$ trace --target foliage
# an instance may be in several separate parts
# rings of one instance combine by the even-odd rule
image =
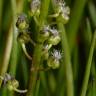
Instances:
[[[96,41],[96,1],[92,0],[35,0],[0,0],[0,96],[38,96],[96,96],[96,63],[95,57]]]

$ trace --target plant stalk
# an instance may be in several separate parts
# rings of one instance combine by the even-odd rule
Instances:
[[[1,64],[0,64],[0,75],[3,76],[7,72],[8,64],[9,64],[10,54],[11,54],[11,49],[12,49],[12,27],[10,29],[8,33],[8,36],[6,41],[6,44],[5,44],[5,50],[4,50],[4,54],[2,59],[1,62],[0,62]],[[0,79],[0,88],[1,88],[2,80]],[[2,62],[2,63],[1,62]]]
[[[78,30],[81,18],[82,18],[82,13],[83,15],[84,8],[86,4],[86,2],[89,0],[75,0],[75,2],[72,10],[70,11],[72,12],[71,15],[68,26],[66,32],[67,30],[68,36],[68,38],[70,50],[71,50],[73,49],[75,42]],[[70,51],[70,52],[71,52],[72,51]]]
[[[74,96],[74,92],[73,81],[73,75],[72,68],[70,55],[69,50],[67,38],[64,26],[62,23],[57,20],[58,29],[59,29],[61,37],[62,50],[64,53],[63,58],[62,56],[63,62],[63,64],[65,68],[66,79],[67,85],[67,96]]]
[[[50,0],[41,0],[41,6],[40,13],[40,17],[39,21],[40,19],[40,24],[38,25],[40,25],[38,29],[37,36],[38,36],[39,33],[42,26],[44,26],[44,22],[45,23],[48,12],[48,11]],[[34,68],[38,68],[40,64],[41,60],[42,51],[43,45],[43,43],[39,44],[38,43],[35,47],[33,55],[33,60],[31,65],[31,69]],[[33,91],[35,91],[36,83],[37,79],[38,71],[34,71],[30,70],[30,74],[28,87],[28,91],[26,96],[34,96],[35,92]],[[40,37],[36,37],[38,41],[38,38],[40,38]]]
[[[83,83],[80,96],[86,96],[87,87],[88,85],[88,81],[89,79],[91,66],[93,54],[94,53],[94,49],[96,41],[96,32],[95,30],[93,37],[91,47],[89,53],[89,55],[86,67],[85,72]]]

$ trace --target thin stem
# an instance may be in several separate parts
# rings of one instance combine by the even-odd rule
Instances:
[[[92,22],[95,28],[96,26],[96,8],[94,2],[90,1],[88,4],[89,14],[91,18]]]
[[[2,65],[0,65],[0,75],[2,76],[6,73],[8,66],[11,52],[12,46],[12,27],[11,27],[8,33],[8,36],[6,42],[4,53],[2,61]],[[2,81],[1,79],[0,82],[0,86],[1,88]]]
[[[36,46],[36,43],[31,39],[30,38],[30,43],[34,46]]]
[[[32,68],[31,71],[40,71],[38,72],[43,71],[43,72],[46,71],[50,70],[50,67],[46,68],[40,67],[36,68]]]
[[[46,94],[46,96],[50,96],[50,93],[48,89],[48,84],[46,78],[46,72],[44,71],[48,71],[50,68],[47,68],[48,70],[44,69],[46,70],[42,71],[40,71],[40,83],[41,83],[44,90]],[[41,67],[43,67],[43,64],[42,66],[44,59],[42,57],[41,63]],[[39,81],[38,80],[38,82],[39,82]]]
[[[88,83],[90,72],[92,60],[94,49],[96,41],[96,30],[94,33],[92,42],[91,47],[89,53],[89,55],[86,67],[84,78],[82,87],[80,96],[86,96],[86,94]]]
[[[74,42],[75,44],[74,40],[75,41],[78,30],[81,18],[82,18],[82,14],[84,10],[85,5],[87,1],[88,0],[75,0],[74,6],[71,14],[71,18],[70,18],[68,26],[66,32],[67,30],[68,35],[68,39],[70,48],[71,51],[74,46]]]
[[[13,41],[12,50],[11,56],[11,60],[10,64],[11,62],[10,70],[9,70],[11,74],[12,72],[12,75],[15,75],[17,62],[17,55],[18,51],[16,50],[18,50],[17,41],[16,37],[17,35],[15,24],[16,16],[16,0],[11,0],[12,13],[12,17],[13,21],[12,24],[13,30],[12,28],[13,33],[12,31],[13,35],[12,33],[13,37]]]
[[[57,20],[58,29],[59,29],[61,37],[62,51],[63,49],[64,54],[62,58],[63,60],[63,64],[65,68],[66,79],[67,85],[67,96],[74,96],[74,92],[73,81],[73,76],[71,62],[70,55],[69,51],[67,38],[66,34],[65,29],[62,23]]]
[[[40,84],[40,80],[38,78],[36,86],[35,96],[39,96],[39,92]]]
[[[30,71],[29,83],[27,96],[34,96],[34,94],[33,91],[34,93],[36,83],[38,71]],[[33,57],[33,59],[32,63],[33,63],[31,67],[31,70],[34,66],[34,68],[37,67],[35,68],[39,67],[41,57],[41,53],[43,45],[41,43],[40,45],[36,45]]]
[[[11,53],[10,66],[9,73],[13,75],[13,77],[16,73],[17,57],[18,50],[17,52],[18,49],[17,42],[16,38],[17,34],[15,26],[16,14],[16,10],[17,12],[16,7],[16,0],[11,0],[11,4],[12,14],[12,32],[13,38],[12,42],[13,40],[12,45],[12,49]],[[13,92],[9,92],[9,96],[13,96],[14,92],[12,91]]]
[[[32,58],[28,53],[26,49],[26,48],[25,44],[21,44],[22,46],[23,51],[29,60],[32,60]]]
[[[67,96],[74,96],[74,91],[73,80],[73,76],[72,67],[70,53],[68,42],[66,34],[65,28],[62,22],[61,21],[61,17],[59,17],[56,19],[58,28],[60,33],[61,39],[62,50],[64,53],[62,57],[63,62],[62,63],[63,67],[62,68],[64,67],[66,69],[62,69],[65,70],[66,80],[67,85],[66,83],[67,89]],[[56,7],[52,1],[52,5],[54,9],[55,12],[56,10],[55,9]]]
[[[75,85],[76,83],[78,72],[77,72],[79,68],[77,67],[79,66],[78,61],[78,57],[79,53],[78,50],[78,46],[76,45],[74,49],[74,54],[73,61],[74,59],[73,64],[73,75],[75,83],[74,81]]]
[[[13,19],[12,23],[13,25],[12,26],[13,30],[12,28],[13,33],[12,31],[13,35],[12,33],[13,37],[13,43],[11,55],[10,64],[9,73],[13,75],[17,74],[16,73],[16,69],[18,60],[19,57],[17,56],[21,54],[17,54],[21,52],[20,51],[17,41],[17,32],[15,24],[16,26],[15,22],[16,24],[16,20],[17,12],[20,13],[18,12],[22,12],[23,8],[23,2],[25,1],[21,0],[17,2],[19,4],[16,4],[16,0],[11,0],[12,16],[12,21]],[[20,4],[21,4],[21,5],[20,6]]]
[[[44,25],[46,17],[47,17],[49,4],[50,2],[50,0],[42,0],[41,5],[40,18],[40,25],[39,23],[40,27],[39,25],[37,36],[38,36],[40,30],[43,25]],[[35,47],[35,49],[33,55],[33,59],[31,67],[31,69],[34,68],[35,68],[39,67],[41,59],[42,52],[43,44],[37,44]],[[30,70],[30,74],[28,88],[28,92],[26,96],[34,96],[34,95],[35,91],[34,93],[35,90],[37,77],[38,71],[32,71]],[[37,37],[37,41],[38,39],[39,38],[41,37]]]
[[[19,93],[26,93],[27,91],[27,89],[23,90],[22,90],[15,88],[14,87],[14,91],[15,91]]]
[[[0,38],[1,36],[2,24],[2,14],[3,4],[3,0],[0,0]]]

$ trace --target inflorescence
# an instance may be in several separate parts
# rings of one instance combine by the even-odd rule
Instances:
[[[61,40],[60,33],[56,26],[58,25],[54,24],[56,25],[50,25],[50,23],[43,25],[39,31],[37,35],[38,37],[38,39],[34,42],[30,36],[29,34],[30,24],[28,20],[26,15],[24,13],[23,15],[21,14],[18,18],[16,24],[16,25],[18,29],[18,36],[17,38],[18,40],[21,44],[25,54],[31,61],[32,59],[32,58],[27,52],[27,50],[25,44],[29,42],[31,42],[34,46],[39,43],[42,44],[43,44],[42,55],[42,56],[47,62],[48,67],[55,69],[59,67],[60,63],[60,60],[62,56],[61,55],[60,50],[58,50],[54,47],[57,46],[60,42]],[[68,6],[66,6],[66,3],[64,1],[60,0],[53,0],[53,4],[56,6],[56,10],[54,10],[54,14],[50,14],[47,16],[53,19],[54,18],[61,18],[61,22],[62,20],[65,25],[68,22],[69,18],[70,10]],[[41,4],[41,0],[32,0],[30,3],[30,10],[28,15],[30,15],[29,17],[33,18],[36,24],[37,24],[37,22],[39,23],[40,8]]]
[[[34,49],[37,44],[42,44],[43,46],[42,50],[42,54],[43,60],[46,60],[48,69],[53,68],[51,69],[55,69],[59,68],[60,64],[60,61],[62,57],[61,54],[60,50],[57,50],[58,47],[58,49],[61,47],[57,45],[60,43],[61,39],[60,33],[58,29],[57,30],[57,26],[56,24],[54,25],[49,24],[54,22],[51,21],[50,23],[47,19],[46,22],[47,23],[42,26],[40,25],[39,24],[40,14],[41,0],[34,0],[30,1],[30,2],[30,10],[28,12],[28,16],[24,14],[20,14],[17,19],[16,26],[18,31],[17,40],[20,43],[25,54],[28,59],[32,60],[32,58],[27,51],[26,46],[27,43],[31,43],[34,47]],[[55,18],[56,21],[56,18],[61,18],[61,22],[62,20],[65,25],[68,22],[69,18],[70,10],[68,6],[66,6],[65,2],[64,2],[61,0],[51,0],[54,1],[54,5],[56,6],[56,11],[55,9],[53,14],[48,14],[48,19],[49,17],[54,21],[53,19]],[[12,90],[20,93],[25,93],[27,92],[26,88],[25,90],[20,90],[18,89],[19,85],[19,83],[14,77],[9,74],[6,73],[4,76],[0,76],[1,81],[2,79],[2,84],[3,86],[7,86],[8,89],[12,91]],[[39,32],[36,32],[39,34],[34,34],[38,37],[37,40],[33,41],[32,38],[31,34],[30,36],[31,31],[34,31],[29,29],[31,29],[29,25],[33,23],[27,18],[30,17],[28,18],[34,19],[35,24],[37,24],[36,28],[37,26],[37,29],[39,25],[40,26]],[[39,70],[43,70],[43,68],[39,69],[41,68],[33,68],[32,70],[34,71]]]

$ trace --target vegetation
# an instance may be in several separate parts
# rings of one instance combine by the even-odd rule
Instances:
[[[0,0],[0,96],[96,96],[96,63],[95,57],[96,41],[96,1],[92,0]]]

